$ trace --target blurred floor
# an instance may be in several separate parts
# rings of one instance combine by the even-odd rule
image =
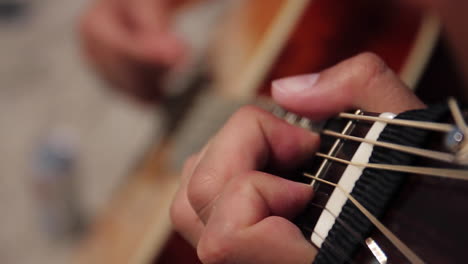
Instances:
[[[32,188],[31,156],[40,139],[56,127],[65,125],[78,135],[78,183],[81,205],[87,218],[91,219],[107,202],[112,192],[126,175],[135,160],[155,134],[158,124],[158,118],[153,111],[140,108],[106,91],[87,68],[78,51],[78,42],[75,29],[77,17],[86,4],[87,0],[43,0],[30,2],[32,6],[26,19],[0,24],[0,223],[0,263],[66,263],[70,252],[70,243],[54,243],[47,239],[37,220],[38,210]]]

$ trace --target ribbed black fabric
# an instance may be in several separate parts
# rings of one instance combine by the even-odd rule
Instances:
[[[338,218],[340,221],[336,221],[329,233],[318,254],[314,262],[316,264],[343,263],[347,263],[351,258],[358,247],[363,240],[359,241],[354,236],[350,235],[350,228],[360,235],[362,239],[368,236],[373,226],[367,218],[348,200]],[[390,171],[366,168],[360,178],[356,183],[351,195],[354,197],[374,215],[380,217],[384,212],[389,202],[404,180],[404,174]],[[419,147],[423,146],[426,139],[429,133],[425,130],[393,125],[387,125],[379,137],[379,141],[389,142],[408,146]],[[390,150],[382,147],[375,147],[368,163],[394,164],[397,165],[410,165],[414,160],[414,156],[394,150]],[[402,119],[437,122],[448,113],[448,108],[445,104],[433,106],[427,109],[410,111],[400,114],[395,118]],[[342,223],[346,223],[349,228],[345,227]]]

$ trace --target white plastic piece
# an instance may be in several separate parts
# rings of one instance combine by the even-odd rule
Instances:
[[[335,223],[335,217],[338,217],[347,200],[346,195],[339,189],[335,188],[330,197],[325,207],[327,210],[323,210],[315,227],[310,240],[319,248],[327,237],[329,232]],[[348,165],[338,183],[347,193],[351,193],[356,183],[362,174],[364,168]],[[373,145],[368,143],[361,143],[351,160],[352,162],[363,163],[368,163],[373,150]],[[387,123],[379,122],[375,122],[367,134],[365,138],[371,140],[377,140]],[[383,113],[379,116],[382,118],[393,119],[396,115],[392,113]]]

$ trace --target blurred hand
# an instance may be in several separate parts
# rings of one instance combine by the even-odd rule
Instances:
[[[152,102],[158,100],[160,93],[160,82],[163,74],[177,66],[183,60],[186,49],[184,42],[171,32],[169,28],[169,22],[173,3],[169,0],[97,0],[83,16],[80,31],[86,53],[95,67],[105,80],[110,82],[113,87],[139,100],[146,102]]]
[[[203,263],[312,263],[317,251],[303,236],[299,229],[290,220],[301,211],[313,195],[312,189],[307,185],[286,180],[264,172],[265,167],[285,169],[295,167],[316,150],[319,143],[319,136],[310,132],[291,125],[256,107],[246,107],[235,113],[222,129],[210,141],[201,152],[190,158],[184,167],[181,185],[171,208],[171,215],[174,226],[197,250],[199,256]],[[272,93],[275,100],[286,108],[315,120],[325,118],[348,109],[362,109],[378,112],[386,111],[399,112],[424,106],[381,60],[372,54],[361,54],[318,74],[299,76],[280,80],[273,83]]]

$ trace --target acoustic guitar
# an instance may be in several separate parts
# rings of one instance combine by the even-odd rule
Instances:
[[[172,232],[168,215],[169,204],[177,185],[178,166],[171,166],[174,156],[183,156],[192,150],[196,150],[216,129],[199,129],[205,124],[225,119],[237,106],[259,95],[268,95],[270,81],[279,77],[319,71],[362,51],[376,52],[411,87],[415,87],[430,58],[438,39],[439,26],[436,18],[395,1],[378,1],[364,0],[350,1],[328,0],[270,0],[236,1],[220,30],[221,34],[212,50],[211,60],[210,91],[207,96],[194,102],[195,110],[184,118],[186,122],[178,127],[178,133],[173,134],[151,149],[145,159],[115,198],[108,210],[99,218],[90,237],[84,241],[75,261],[80,263],[197,263],[196,253],[183,240]],[[368,144],[350,138],[367,138],[368,131],[375,130],[370,120],[383,127],[390,116],[366,120],[362,119],[375,114],[361,112],[343,116],[337,121],[330,121],[324,138],[330,138],[322,147],[320,156],[306,168],[309,173],[299,175],[297,179],[309,179],[317,189],[317,195],[306,212],[297,219],[297,224],[302,227],[307,238],[321,249],[317,263],[354,263],[385,263],[384,254],[388,263],[402,263],[419,260],[439,262],[459,260],[462,250],[452,254],[449,250],[457,250],[466,245],[464,229],[458,229],[464,216],[462,208],[443,206],[465,199],[463,181],[443,178],[399,175],[390,191],[374,185],[377,194],[386,193],[377,209],[367,210],[389,228],[417,258],[407,258],[408,251],[396,249],[392,240],[387,240],[361,210],[355,210],[355,205],[348,196],[344,205],[354,208],[351,219],[341,217],[342,212],[348,212],[348,207],[330,214],[334,220],[326,232],[315,228],[323,224],[319,219],[328,212],[327,202],[334,194],[330,184],[339,183],[346,167],[345,161],[353,159],[361,145]],[[436,113],[419,113],[399,116],[394,120],[434,118],[445,122],[451,111]],[[384,129],[406,134],[413,133],[416,128],[393,124]],[[342,223],[341,231],[351,236],[329,240],[329,234],[336,234],[334,227]],[[426,142],[418,142],[417,146],[405,141],[397,144],[419,149]],[[185,143],[192,140],[194,133],[200,142],[189,147]],[[412,159],[405,155],[397,160],[407,165]],[[426,241],[435,241],[431,247],[421,247]],[[222,112],[221,117],[207,118],[214,113]],[[466,172],[463,166],[457,170],[465,176]],[[173,154],[182,147],[184,154]],[[393,176],[384,174],[384,182]],[[374,139],[385,136],[387,132],[383,132]],[[217,102],[218,107],[205,102]],[[341,246],[341,240],[351,242]],[[434,58],[444,57],[437,52]],[[372,201],[378,198],[372,197],[364,198]],[[446,218],[440,220],[439,216],[445,214]],[[322,167],[320,174],[315,170]],[[444,196],[448,199],[435,199]],[[359,233],[354,231],[357,225]]]

